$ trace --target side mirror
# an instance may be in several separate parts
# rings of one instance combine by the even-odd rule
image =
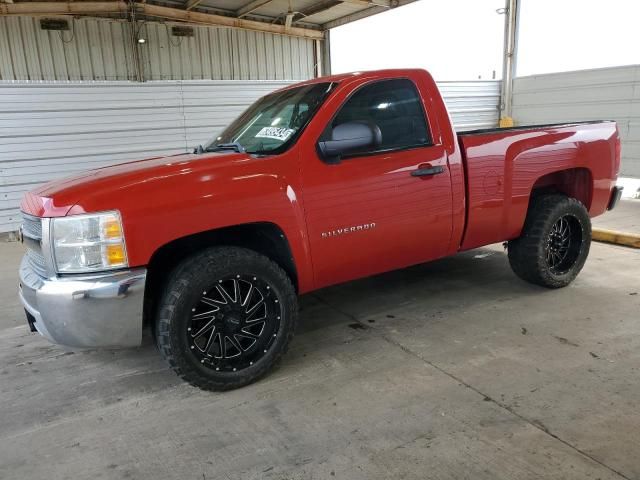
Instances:
[[[355,152],[358,150],[369,147],[378,147],[382,141],[382,135],[379,127],[373,124],[365,122],[346,122],[334,127],[331,133],[331,139],[318,141],[317,147],[320,154],[327,162],[338,162],[343,155]]]

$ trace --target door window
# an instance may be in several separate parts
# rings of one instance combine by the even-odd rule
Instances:
[[[324,135],[329,138],[332,129],[343,123],[350,122],[365,122],[375,125],[380,129],[382,136],[382,143],[373,150],[369,148],[358,151],[351,155],[360,155],[378,152],[423,146],[432,144],[421,101],[415,86],[411,80],[405,79],[395,79],[382,81],[367,85],[358,90],[347,100],[333,120]]]

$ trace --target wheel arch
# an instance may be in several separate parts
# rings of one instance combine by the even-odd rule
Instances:
[[[593,176],[591,170],[585,167],[577,167],[573,168],[563,169],[548,173],[538,178],[532,186],[529,201],[529,208],[533,199],[542,194],[557,193],[561,193],[569,197],[577,199],[585,206],[589,212],[593,198],[594,185]]]
[[[594,195],[594,182],[593,175],[590,169],[586,167],[574,167],[560,169],[540,175],[528,189],[528,197],[524,197],[523,202],[518,205],[517,210],[512,216],[505,236],[508,241],[519,237],[525,225],[526,216],[532,207],[534,200],[542,195],[551,194],[561,194],[579,201],[584,205],[588,212],[591,211]]]
[[[151,257],[147,267],[147,278],[145,290],[145,296],[144,317],[145,323],[153,323],[159,298],[167,279],[176,266],[193,254],[206,248],[218,246],[232,246],[250,249],[268,257],[280,266],[287,273],[298,293],[298,272],[289,241],[284,232],[277,224],[269,222],[257,222],[231,226],[205,231],[175,239],[157,248]]]

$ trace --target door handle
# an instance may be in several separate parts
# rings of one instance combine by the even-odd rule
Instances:
[[[436,175],[444,172],[444,166],[435,166],[433,167],[419,168],[415,170],[411,171],[411,176],[417,177],[428,176]]]

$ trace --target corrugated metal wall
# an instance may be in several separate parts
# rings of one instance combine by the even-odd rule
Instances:
[[[91,168],[154,155],[188,151],[199,143],[203,143],[224,127],[255,99],[290,82],[282,81],[166,81],[162,82],[46,83],[0,83],[0,232],[14,230],[19,222],[17,207],[23,193],[46,181]],[[498,117],[499,82],[444,82],[439,84],[457,127],[463,129],[496,126]]]
[[[139,25],[139,36],[145,38],[146,44],[132,44],[131,25],[125,21],[85,18],[69,19],[71,27],[68,32],[41,30],[38,17],[0,17],[0,80],[137,80],[133,48],[138,48],[143,80],[279,80],[306,79],[314,76],[314,40],[220,27],[194,26],[194,37],[172,37],[170,24],[149,22]]]
[[[541,124],[568,121],[611,119],[617,120],[622,140],[622,155],[621,176],[640,177],[640,65],[620,67],[550,74],[516,78],[514,82],[513,107],[513,115],[517,124]]]
[[[448,81],[437,83],[445,101],[453,122],[457,130],[461,131],[482,128],[490,128],[498,126],[501,88],[501,81]]]
[[[46,83],[36,84],[28,83],[0,84],[0,232],[15,230],[19,222],[17,208],[23,193],[46,181],[91,168],[157,155],[184,152],[211,138],[257,98],[291,82],[281,81],[229,81],[183,82],[170,81],[141,83],[127,82],[89,83]]]
[[[41,30],[38,18],[28,17],[0,17],[0,80],[123,80],[136,79],[132,56],[130,30],[127,23],[116,21],[89,19],[69,19],[71,31],[49,31]]]
[[[140,49],[146,79],[155,80],[172,80],[228,79],[251,80],[306,79],[314,77],[314,40],[244,30],[210,27],[194,27],[194,37],[171,37],[169,25],[156,23],[146,23],[140,34],[148,41]]]

